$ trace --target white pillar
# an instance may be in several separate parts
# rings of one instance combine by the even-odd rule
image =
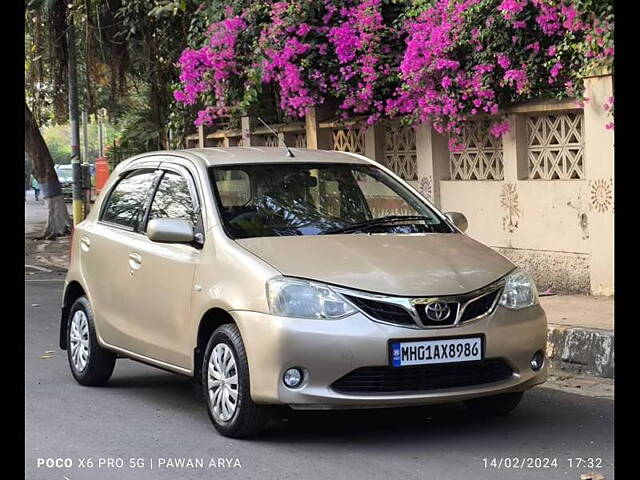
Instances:
[[[367,128],[365,132],[365,156],[375,161],[384,165],[385,161],[384,143],[385,141],[385,126],[384,122],[380,121],[375,124]]]
[[[252,146],[251,123],[251,118],[248,116],[241,116],[241,133],[242,131],[241,143],[239,145],[247,147]]]
[[[596,295],[614,295],[614,227],[613,194],[614,144],[613,130],[607,130],[606,125],[613,120],[609,114],[603,107],[613,95],[613,80],[611,74],[585,78],[585,96],[588,100],[584,108],[584,124],[585,146],[584,154],[585,176],[588,181],[589,203],[588,221],[590,249],[590,272],[591,294]]]
[[[307,146],[308,149],[322,149],[331,150],[332,148],[331,135],[331,129],[321,129],[319,126],[322,110],[312,107],[307,112],[305,116],[305,123]]]
[[[198,129],[198,148],[204,148],[205,146],[205,135],[204,126],[199,124]]]
[[[416,131],[416,142],[417,172],[420,191],[427,197],[439,208],[441,207],[440,186],[440,180],[448,180],[450,176],[449,159],[448,142],[446,137],[436,132],[430,127],[426,125],[420,125]]]
[[[526,118],[516,114],[510,114],[508,117],[510,128],[509,132],[502,137],[503,151],[503,177],[505,182],[515,183],[519,180],[526,180],[528,176],[527,149],[526,126]]]

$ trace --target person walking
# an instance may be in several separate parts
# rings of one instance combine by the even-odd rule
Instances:
[[[25,155],[25,163],[24,180],[25,200],[26,203],[27,199],[27,193],[30,188],[31,190],[31,181],[32,165],[26,154]]]
[[[35,196],[35,200],[38,201],[39,199],[40,186],[38,182],[34,176],[32,174],[31,177],[31,186],[34,191]]]

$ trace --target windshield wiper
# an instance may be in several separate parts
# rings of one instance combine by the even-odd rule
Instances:
[[[426,221],[434,220],[430,217],[417,215],[392,215],[378,218],[356,223],[347,226],[329,230],[319,233],[319,235],[345,233],[383,225],[390,222],[419,220]]]

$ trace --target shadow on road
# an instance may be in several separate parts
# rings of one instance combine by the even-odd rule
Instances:
[[[452,449],[461,440],[481,446],[484,439],[534,438],[577,429],[589,430],[603,424],[603,416],[613,417],[612,403],[602,399],[588,399],[591,403],[595,402],[598,407],[597,411],[589,415],[580,412],[580,405],[585,397],[541,388],[535,388],[526,394],[520,406],[511,414],[500,417],[484,417],[467,411],[461,403],[455,403],[418,407],[313,411],[295,411],[287,407],[277,408],[266,432],[248,441],[272,444],[292,444],[331,445],[338,441],[357,443],[359,447],[375,446],[401,450],[403,446],[440,446],[451,442]],[[193,420],[207,421],[204,402],[196,400],[193,394],[191,381],[178,375],[161,372],[151,372],[147,375],[119,375],[116,373],[106,388],[112,394],[122,394],[164,409],[176,409]]]

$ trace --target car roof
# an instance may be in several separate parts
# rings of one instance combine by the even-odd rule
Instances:
[[[147,156],[188,154],[189,158],[197,157],[201,159],[207,167],[237,164],[282,163],[333,163],[368,164],[372,163],[369,159],[354,153],[323,150],[317,150],[297,148],[290,148],[295,157],[288,157],[285,147],[240,147],[212,148],[197,148],[177,150],[151,152],[135,157],[137,160]]]

